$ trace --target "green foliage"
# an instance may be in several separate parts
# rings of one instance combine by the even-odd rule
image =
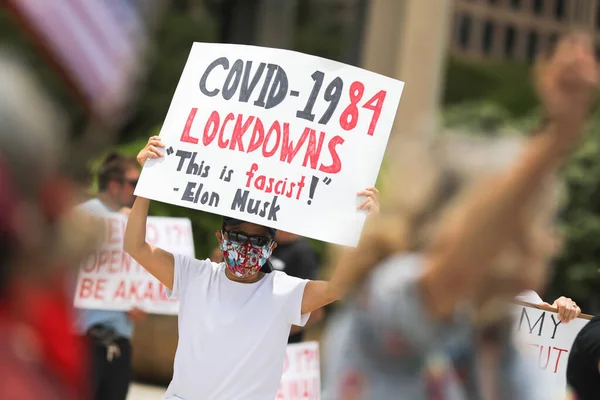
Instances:
[[[564,250],[557,262],[556,274],[552,287],[552,293],[555,297],[563,294],[569,297],[580,299],[579,304],[591,304],[589,312],[600,311],[600,241],[596,238],[600,238],[600,111],[594,117],[590,126],[590,134],[571,158],[564,169],[563,174],[568,190],[568,201],[562,215],[563,233],[565,240]]]
[[[529,65],[515,63],[476,63],[451,57],[448,63],[446,77],[446,84],[444,96],[444,103],[449,106],[464,103],[485,101],[490,104],[498,105],[506,110],[511,117],[522,117],[531,113],[535,108],[537,104],[536,96],[531,82]]]
[[[294,49],[304,53],[339,61],[343,59],[345,33],[343,20],[341,21],[343,5],[332,2],[323,2],[307,0],[300,0],[299,3],[297,18],[297,28],[295,38]]]
[[[130,140],[141,136],[146,137],[151,130],[155,130],[157,126],[162,125],[175,90],[192,46],[193,42],[214,42],[217,36],[217,22],[207,13],[201,13],[193,19],[188,10],[173,7],[165,15],[154,44],[154,54],[145,87],[140,96],[137,109],[130,122],[124,129],[120,137],[122,142],[126,142]]]

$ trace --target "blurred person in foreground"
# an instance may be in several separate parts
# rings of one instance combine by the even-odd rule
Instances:
[[[92,391],[94,400],[125,400],[133,376],[131,339],[134,331],[134,324],[142,321],[147,316],[145,312],[137,308],[133,308],[129,311],[79,309],[77,321],[78,332],[86,337],[90,346]],[[77,207],[77,211],[101,216],[108,213],[120,212],[128,214],[134,200],[134,190],[140,175],[138,165],[134,157],[129,157],[116,153],[111,153],[105,158],[98,171],[97,179],[99,192],[96,198],[90,199]]]
[[[596,316],[589,322],[582,329],[578,334],[571,348],[567,366],[567,381],[573,390],[577,400],[595,400],[600,399],[600,316]]]
[[[560,246],[552,225],[558,206],[558,190],[553,174],[580,139],[598,82],[598,72],[591,39],[584,35],[570,35],[560,42],[554,52],[537,65],[535,79],[549,121],[524,143],[512,138],[484,139],[436,136],[431,143],[404,143],[396,155],[401,165],[393,176],[397,191],[379,216],[368,221],[357,248],[343,252],[334,263],[337,270],[343,270],[333,282],[342,291],[353,290],[352,298],[330,324],[324,345],[326,370],[324,400],[389,399],[443,399],[447,400],[478,399],[546,400],[561,398],[538,379],[539,368],[525,358],[513,345],[510,301],[524,290],[540,290],[545,284],[548,263]]]
[[[0,399],[37,400],[58,400],[87,399],[85,346],[78,336],[73,334],[72,300],[67,294],[68,276],[96,243],[93,226],[74,218],[69,213],[75,193],[75,185],[59,171],[65,149],[63,143],[67,124],[30,75],[27,69],[5,53],[0,53],[0,83],[2,98],[0,105]]]
[[[170,253],[146,242],[146,228],[149,199],[137,197],[128,219],[124,247],[129,254],[169,289],[171,297],[179,299],[178,329],[179,337],[174,363],[174,373],[164,398],[172,400],[266,400],[275,398],[281,381],[288,339],[292,325],[304,326],[313,311],[339,299],[341,295],[337,287],[328,281],[316,281],[296,278],[270,268],[269,258],[276,247],[274,228],[224,216],[221,229],[215,233],[225,262],[218,263]],[[137,157],[143,166],[149,158],[161,158],[164,146],[158,137],[151,137]],[[357,211],[372,212],[379,209],[378,192],[372,188],[368,188],[356,195],[364,198]]]

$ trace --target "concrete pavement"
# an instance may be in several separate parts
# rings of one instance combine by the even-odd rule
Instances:
[[[162,400],[164,394],[167,388],[133,383],[130,388],[127,400]]]

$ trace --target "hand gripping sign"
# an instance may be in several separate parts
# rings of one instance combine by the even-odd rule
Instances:
[[[99,216],[104,222],[104,238],[102,246],[88,257],[81,265],[75,295],[75,306],[79,308],[115,310],[128,310],[135,306],[139,307],[150,313],[176,315],[179,305],[177,301],[168,298],[166,288],[123,250],[123,241],[127,217],[116,212]],[[181,218],[148,217],[146,241],[151,244],[162,248],[173,253],[194,256],[194,247],[190,220]]]
[[[351,66],[291,51],[239,45],[194,43],[160,133],[165,149],[165,158],[147,161],[136,190],[136,195],[164,202],[237,218],[333,243],[352,246],[357,244],[366,215],[356,210],[358,203],[357,192],[375,184],[403,89],[402,82]]]
[[[534,367],[540,370],[545,379],[545,383],[554,389],[558,399],[563,398],[567,388],[566,375],[567,366],[570,350],[579,331],[589,322],[590,316],[582,314],[577,318],[565,324],[559,321],[556,309],[522,302],[518,302],[513,308],[513,314],[515,321],[514,337],[516,342],[528,357]]]

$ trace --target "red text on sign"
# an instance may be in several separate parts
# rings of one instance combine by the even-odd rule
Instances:
[[[260,118],[253,116],[235,115],[231,113],[222,118],[218,111],[213,111],[205,123],[202,136],[202,144],[209,147],[216,139],[216,145],[223,149],[248,153],[260,151],[265,158],[278,157],[280,161],[290,164],[296,160],[301,160],[302,166],[332,174],[339,173],[343,167],[337,148],[344,143],[344,139],[337,135],[327,140],[327,134],[310,128],[304,128],[296,141],[292,139],[289,123],[276,120],[266,126]],[[185,129],[180,138],[181,142],[197,144],[199,139],[191,136]],[[324,147],[329,155],[330,161],[325,161]]]

